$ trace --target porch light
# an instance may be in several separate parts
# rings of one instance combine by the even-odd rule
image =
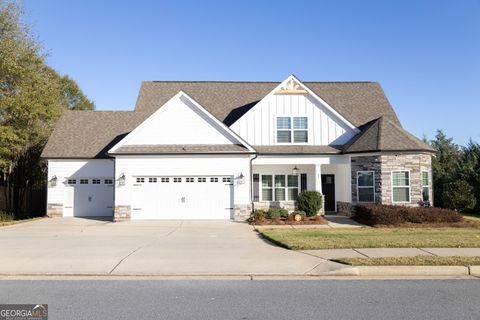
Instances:
[[[124,174],[122,173],[118,180],[120,186],[124,186],[126,181],[126,178]]]
[[[241,172],[239,176],[237,177],[238,181],[239,184],[243,184],[245,181],[245,177],[242,172]]]
[[[295,166],[292,170],[293,175],[298,175],[299,170],[296,165]]]
[[[50,180],[49,183],[50,181],[50,186],[53,187],[55,187],[57,184],[58,179],[55,174]]]

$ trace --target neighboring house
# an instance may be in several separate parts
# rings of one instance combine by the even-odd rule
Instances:
[[[431,147],[404,130],[378,83],[372,82],[302,82],[290,75],[284,82],[185,82],[155,81],[142,83],[135,111],[67,111],[59,121],[42,154],[48,161],[48,216],[113,216],[115,221],[133,219],[246,219],[254,208],[284,207],[292,211],[299,192],[306,189],[320,191],[325,197],[324,211],[348,212],[353,203],[373,203],[415,205],[432,199]]]

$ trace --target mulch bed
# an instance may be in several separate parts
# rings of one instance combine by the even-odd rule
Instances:
[[[295,221],[287,220],[286,218],[272,219],[265,219],[265,220],[261,222],[257,221],[249,221],[250,224],[255,225],[323,225],[328,224],[328,221],[323,218],[324,217],[318,216],[314,216],[316,217],[307,217],[303,219],[300,221]]]

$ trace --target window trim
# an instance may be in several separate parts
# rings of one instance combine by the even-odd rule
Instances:
[[[291,144],[300,145],[309,145],[310,135],[309,125],[310,121],[308,115],[302,115],[304,114],[300,115],[276,115],[274,120],[275,126],[275,140],[276,144],[283,145],[293,145]],[[306,118],[307,120],[307,129],[294,129],[294,118]],[[295,142],[294,139],[294,132],[296,131],[306,131],[307,133],[307,141],[305,142]],[[290,118],[290,129],[278,129],[278,118]],[[279,142],[278,139],[278,131],[289,131],[290,133],[290,142]]]
[[[430,172],[427,170],[421,170],[421,183],[422,197],[422,201],[427,202],[425,201],[430,201]],[[423,192],[424,188],[427,188],[428,190],[428,200],[424,200],[423,196]],[[427,173],[427,183],[428,184],[424,185],[423,180],[423,173]]]
[[[301,182],[300,175],[296,175],[297,176],[297,187],[288,187],[288,176],[296,176],[292,174],[279,173],[281,174],[263,174],[259,173],[259,202],[294,202],[297,200],[289,199],[289,195],[288,190],[291,189],[297,189],[297,197],[300,192],[301,186]],[[285,189],[285,200],[279,201],[275,200],[275,176],[285,176],[285,187],[280,189]],[[272,187],[263,187],[263,176],[272,176]],[[263,199],[263,189],[272,189],[272,200],[267,200]]]
[[[375,171],[371,170],[361,170],[357,171],[357,203],[375,203]],[[371,186],[360,186],[359,183],[359,173],[373,173],[373,185]],[[360,201],[359,193],[359,189],[362,189],[373,189],[373,200],[372,202],[368,201]],[[392,179],[392,185],[393,183],[393,177]]]
[[[406,203],[411,203],[411,171],[409,170],[392,170],[391,173],[390,177],[391,179],[391,189],[392,187],[391,197],[392,203],[399,203],[397,204]],[[394,186],[393,180],[393,173],[396,172],[408,172],[408,182],[409,182],[408,186],[398,186]],[[406,188],[408,187],[408,193],[409,201],[395,201],[394,198],[394,188]]]

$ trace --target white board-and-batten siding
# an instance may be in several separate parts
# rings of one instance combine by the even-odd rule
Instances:
[[[355,131],[341,120],[319,101],[308,94],[273,94],[260,102],[234,123],[230,128],[249,143],[251,145],[277,145],[276,136],[276,117],[283,116],[299,116],[308,118],[308,142],[302,145],[340,145],[345,143],[355,135]]]

